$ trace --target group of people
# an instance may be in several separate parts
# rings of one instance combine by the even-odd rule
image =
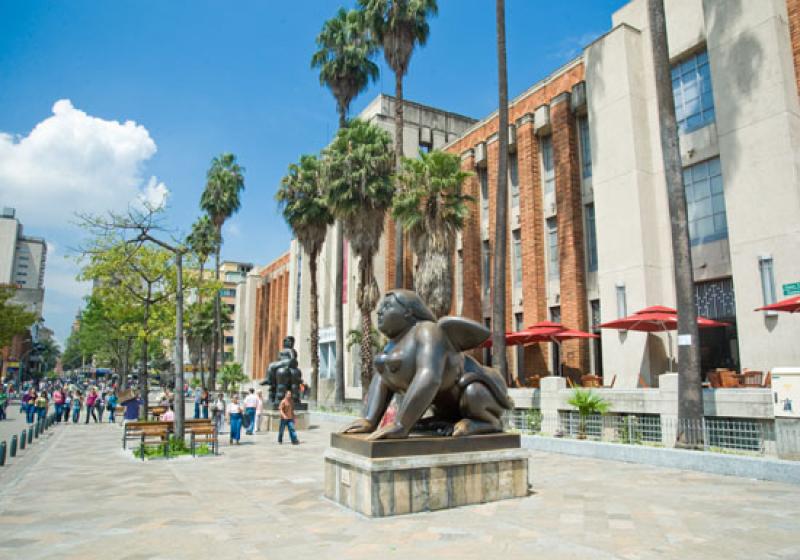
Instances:
[[[20,396],[20,412],[25,414],[27,423],[31,424],[46,417],[52,406],[56,422],[69,422],[70,418],[74,424],[80,422],[81,412],[85,410],[85,424],[92,419],[97,423],[103,422],[104,411],[108,411],[108,422],[115,423],[115,409],[118,403],[117,395],[111,390],[100,390],[96,387],[92,387],[85,393],[77,389],[70,389],[67,385],[55,386],[51,390],[31,387]]]

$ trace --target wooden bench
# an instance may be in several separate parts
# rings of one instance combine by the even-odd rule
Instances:
[[[163,446],[165,459],[169,457],[169,427],[160,423],[151,423],[151,425],[142,427],[140,431],[140,448],[142,461],[145,459],[145,448],[148,446]]]
[[[164,429],[168,432],[172,430],[173,423],[167,421],[163,422],[159,421],[155,422],[147,422],[135,421],[124,424],[123,437],[122,439],[123,449],[127,449],[127,440],[140,440],[143,430],[147,428],[159,427]]]
[[[213,454],[218,456],[218,434],[214,425],[210,421],[203,423],[196,423],[188,424],[184,427],[190,435],[190,446],[193,458],[196,455],[196,447],[198,443],[205,443],[210,445]]]

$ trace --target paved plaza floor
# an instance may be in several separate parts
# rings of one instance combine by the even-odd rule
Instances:
[[[57,427],[47,432],[25,455],[0,471],[0,558],[82,558],[144,559],[149,558],[260,558],[389,560],[393,558],[612,559],[800,558],[800,486],[531,452],[530,497],[444,511],[381,519],[366,519],[323,499],[323,455],[332,425],[301,432],[302,445],[276,444],[273,434],[243,436],[243,445],[231,447],[224,443],[220,457],[141,461],[121,450],[121,428],[113,425],[82,424]]]

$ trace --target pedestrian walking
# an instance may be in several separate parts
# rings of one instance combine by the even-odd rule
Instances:
[[[64,391],[62,387],[57,387],[53,393],[53,399],[55,410],[55,414],[56,422],[60,423],[62,418],[64,405],[65,395]]]
[[[256,411],[256,431],[260,433],[260,426],[263,413],[263,394],[261,390],[256,392],[258,400]]]
[[[199,385],[194,390],[194,419],[199,419],[200,417],[201,402],[202,391]]]
[[[0,420],[6,420],[7,418],[6,413],[6,409],[9,397],[8,392],[5,386],[0,386]]]
[[[85,423],[89,424],[90,414],[97,424],[98,420],[95,411],[95,404],[98,398],[96,388],[92,387],[92,388],[86,398],[86,419]]]
[[[244,411],[242,406],[240,405],[238,395],[233,395],[232,400],[227,409],[230,426],[230,441],[231,445],[235,441],[237,445],[240,443],[240,438]]]
[[[295,429],[295,422],[294,405],[291,391],[286,391],[285,395],[279,405],[280,423],[278,437],[278,443],[282,444],[284,429],[288,428],[291,441],[293,445],[299,444]]]
[[[43,420],[46,415],[47,410],[48,406],[48,399],[46,391],[41,391],[38,395],[35,401],[35,408],[36,420],[39,421]]]
[[[82,399],[82,393],[79,391],[75,391],[72,400],[72,419],[73,423],[78,423],[80,418],[80,413],[83,404]]]
[[[36,391],[32,386],[25,394],[22,399],[21,413],[23,411],[26,415],[26,420],[27,424],[33,424],[35,413],[35,403],[37,396]]]
[[[258,403],[258,398],[255,394],[255,390],[250,387],[249,393],[244,400],[246,423],[245,423],[247,435],[253,435],[253,431],[255,426],[255,420]]]
[[[106,396],[104,391],[99,393],[97,400],[95,402],[95,409],[97,412],[98,420],[101,424],[103,421],[103,415],[105,408]]]
[[[109,423],[115,423],[115,411],[118,401],[116,394],[112,391],[107,398],[107,409],[109,413]]]
[[[221,433],[224,426],[224,421],[226,409],[226,404],[223,393],[219,393],[217,398],[214,403],[213,408],[213,419],[217,434]]]
[[[62,411],[63,416],[62,421],[66,423],[69,422],[69,418],[71,413],[72,395],[67,386],[63,387],[64,397],[64,403]]]
[[[201,393],[200,401],[202,414],[202,419],[209,419],[209,403],[210,397],[209,392],[204,386]]]

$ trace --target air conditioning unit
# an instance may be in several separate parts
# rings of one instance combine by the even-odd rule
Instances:
[[[487,163],[487,156],[486,143],[482,142],[475,146],[474,153],[475,159],[475,163],[476,167],[485,167]]]

